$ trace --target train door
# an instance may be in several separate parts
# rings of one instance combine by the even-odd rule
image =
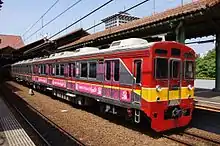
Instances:
[[[180,59],[171,59],[169,60],[168,69],[168,79],[169,77],[168,84],[168,95],[169,105],[178,105],[180,103],[181,95],[181,86],[182,74],[181,76],[182,72],[182,63]]]
[[[105,60],[105,77],[104,81],[103,96],[106,97],[113,99],[114,99],[118,100],[119,98],[119,74],[120,64],[119,60]]]
[[[141,101],[142,90],[141,86],[142,72],[142,60],[140,59],[135,59],[133,63],[133,68],[132,66],[133,70],[134,79],[133,81],[132,96],[132,100],[135,104],[139,104],[141,103],[140,99]]]

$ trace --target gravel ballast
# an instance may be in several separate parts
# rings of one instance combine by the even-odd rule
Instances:
[[[72,106],[71,103],[67,103],[57,100],[55,100],[50,97],[43,94],[37,92],[32,96],[28,94],[28,88],[21,85],[17,83],[11,81],[6,83],[6,87],[7,86],[24,100],[34,107],[51,120],[71,134],[82,141],[87,145],[96,145],[94,146],[101,145],[141,145],[139,146],[148,145],[180,145],[180,144],[168,139],[161,137],[157,138],[153,137],[149,134],[146,134],[116,123],[108,120],[95,114],[79,108]]]

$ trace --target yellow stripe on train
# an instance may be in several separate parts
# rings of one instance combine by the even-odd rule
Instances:
[[[190,98],[194,98],[194,88],[193,90],[189,90],[187,87],[183,87],[182,86],[181,91],[177,90],[173,90],[168,92],[168,88],[163,88],[161,92],[157,92],[156,89],[157,88],[142,88],[142,93],[141,90],[135,90],[135,93],[139,95],[141,95],[141,96],[144,100],[149,102],[153,102],[157,101],[157,100],[159,96],[160,101],[167,101],[169,96],[169,100],[171,100],[180,99],[181,96],[181,99],[186,99],[190,97]],[[180,94],[182,95],[179,95]]]

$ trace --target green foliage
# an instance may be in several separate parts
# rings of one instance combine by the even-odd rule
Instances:
[[[196,77],[199,78],[215,78],[215,74],[216,64],[215,62],[216,58],[215,59],[216,54],[214,49],[212,50],[210,50],[206,55],[202,57],[198,57],[196,60]]]

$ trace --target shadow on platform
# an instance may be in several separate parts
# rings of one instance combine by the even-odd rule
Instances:
[[[195,109],[197,110],[194,111],[193,118],[191,125],[194,128],[200,129],[202,130],[213,133],[220,134],[220,123],[219,125],[220,121],[220,113],[208,111],[206,110]]]
[[[219,98],[216,102],[218,102],[219,101],[220,103],[220,96],[220,92],[212,91],[214,90],[208,89],[196,88],[195,91],[195,97],[197,98],[201,98],[209,100],[211,98]]]

